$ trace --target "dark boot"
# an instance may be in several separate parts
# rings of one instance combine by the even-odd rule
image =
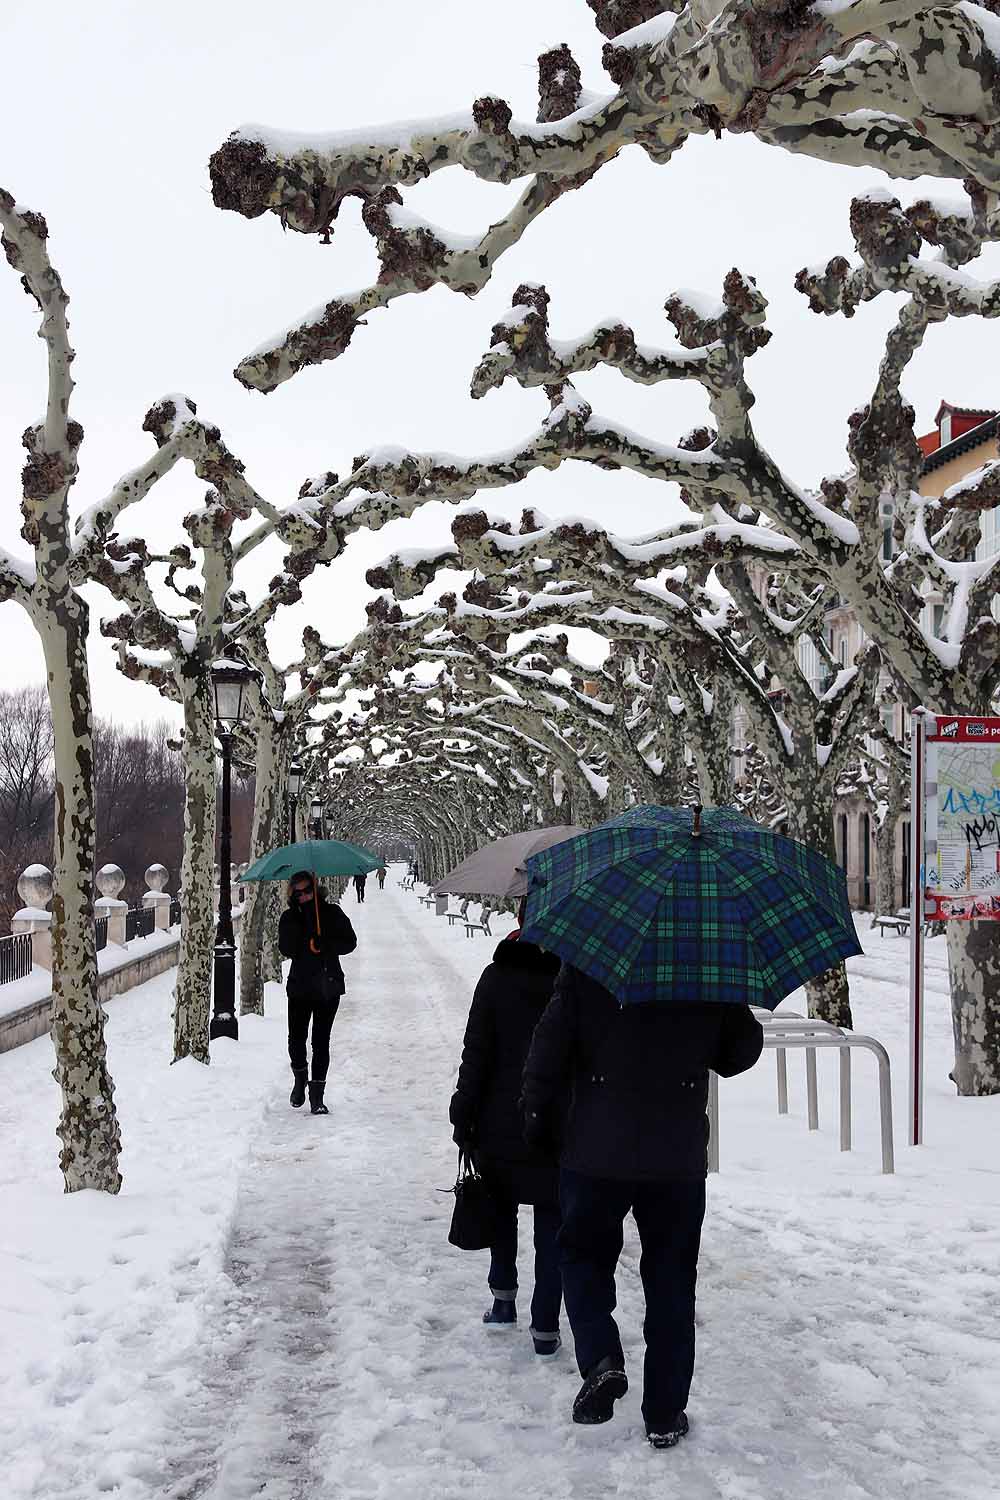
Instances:
[[[296,1108],[301,1107],[305,1101],[308,1076],[308,1069],[298,1069],[293,1069],[294,1084],[289,1099],[290,1104]]]
[[[573,1422],[594,1426],[612,1419],[615,1401],[624,1396],[628,1389],[628,1382],[620,1358],[615,1356],[606,1356],[589,1370],[574,1402],[573,1411]]]
[[[665,1449],[675,1446],[689,1430],[688,1420],[685,1412],[681,1411],[670,1417],[664,1422],[651,1425],[647,1424],[646,1433],[649,1442],[655,1449]]]
[[[492,1327],[512,1327],[516,1325],[516,1307],[513,1298],[503,1298],[495,1297],[491,1308],[484,1313],[482,1318],[483,1324]]]
[[[316,1115],[328,1115],[329,1111],[324,1102],[325,1081],[316,1082],[311,1080],[308,1085],[311,1114]]]

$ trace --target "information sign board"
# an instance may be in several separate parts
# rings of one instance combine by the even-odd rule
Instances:
[[[1000,920],[1000,718],[988,717],[928,715],[926,725],[926,790],[924,850],[924,918],[929,921],[960,920]]]

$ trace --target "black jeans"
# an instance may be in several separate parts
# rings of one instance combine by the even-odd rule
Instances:
[[[613,1313],[616,1306],[615,1271],[623,1245],[623,1220],[632,1211],[641,1241],[640,1275],[647,1305],[643,1330],[646,1345],[642,1413],[647,1426],[653,1429],[686,1407],[695,1362],[695,1292],[701,1228],[705,1209],[705,1181],[628,1181],[591,1177],[564,1169],[559,1173],[562,1226],[559,1234],[560,1260],[566,1308],[573,1333],[579,1370],[583,1375],[608,1354],[622,1359],[622,1345]]]
[[[559,1207],[553,1202],[535,1203],[533,1208],[534,1286],[530,1310],[532,1330],[540,1336],[558,1333],[562,1291],[557,1238],[560,1221]],[[490,1289],[498,1300],[513,1300],[518,1288],[517,1259],[518,1237],[518,1199],[513,1172],[505,1172],[494,1164],[482,1163],[481,1168],[489,1183],[498,1208],[498,1235],[490,1247],[491,1257],[489,1279]]]
[[[312,1065],[310,1077],[315,1082],[326,1081],[330,1058],[330,1034],[340,1001],[340,996],[325,1001],[318,991],[304,990],[288,995],[288,1052],[293,1069],[306,1069],[308,1065],[306,1044],[311,1019],[312,1025]]]

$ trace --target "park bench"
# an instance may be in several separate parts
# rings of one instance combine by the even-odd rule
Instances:
[[[492,937],[489,921],[491,912],[487,909],[483,909],[480,920],[476,921],[466,918],[464,921],[465,932],[467,937],[471,938],[475,932],[480,931]]]
[[[453,926],[458,921],[466,922],[468,909],[470,902],[470,898],[465,898],[461,903],[457,910],[450,910],[445,913],[448,919],[449,926]]]
[[[434,906],[437,898],[431,894],[419,896],[420,903],[429,907]]]
[[[900,908],[894,915],[874,916],[871,924],[872,928],[877,927],[883,932],[888,929],[900,934],[908,934],[910,929],[910,908]],[[923,932],[925,937],[934,936],[937,930],[934,923],[924,921]]]
[[[896,933],[908,933],[910,925],[909,912],[904,915],[878,915],[874,916],[871,924],[872,928],[878,927],[880,931],[890,930]]]

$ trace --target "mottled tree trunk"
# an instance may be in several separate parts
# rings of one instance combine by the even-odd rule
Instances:
[[[897,908],[895,862],[896,834],[900,819],[907,808],[909,790],[899,766],[894,762],[890,765],[884,787],[880,784],[878,789],[886,798],[886,811],[877,828],[875,839],[876,861],[876,912],[880,915],[891,915]],[[909,905],[908,893],[904,893],[903,904]]]
[[[787,834],[814,848],[835,863],[832,808],[832,793],[821,774],[816,770],[812,778],[785,776],[782,781],[788,815]],[[809,1016],[848,1029],[853,1029],[849,982],[845,966],[841,964],[806,984]]]
[[[192,661],[189,671],[181,677],[184,715],[184,751],[186,775],[183,858],[181,875],[182,905],[181,943],[175,991],[174,1030],[174,1061],[190,1056],[203,1063],[209,1063],[209,1027],[214,936],[213,876],[216,805],[216,777],[212,691],[209,673]]]
[[[891,915],[895,909],[895,836],[897,819],[887,814],[877,828],[875,838],[876,876],[876,897],[875,910],[877,915]]]
[[[46,346],[48,378],[44,420],[22,435],[30,458],[22,471],[21,536],[34,548],[35,578],[6,562],[0,569],[0,599],[16,599],[27,611],[42,642],[52,720],[55,784],[52,997],[51,1026],[61,1103],[57,1132],[61,1142],[60,1163],[67,1193],[87,1189],[117,1193],[122,1181],[118,1168],[121,1141],[106,1058],[103,1011],[99,1001],[93,898],[95,820],[91,697],[87,657],[88,609],[72,585],[68,493],[75,479],[82,428],[69,418],[74,353],[68,341],[67,295],[46,251],[47,227],[41,215],[18,208],[11,194],[0,188],[0,223],[4,256],[43,315],[39,332]]]
[[[283,886],[276,884],[268,884],[264,914],[262,976],[264,983],[282,983],[282,957],[278,944],[278,925],[284,901]]]
[[[992,922],[968,922],[955,920],[947,922],[947,940],[955,1050],[955,1064],[951,1075],[961,1096],[984,1096],[1000,1093],[1000,924]]]
[[[67,1192],[89,1189],[117,1193],[123,1183],[117,1164],[122,1143],[113,1099],[114,1087],[107,1068],[103,1010],[97,996],[97,967],[93,902],[94,854],[94,791],[90,687],[86,650],[88,611],[81,598],[68,588],[50,594],[36,620],[44,650],[52,715],[55,771],[52,1035],[56,1058],[54,1076],[60,1087],[62,1101],[57,1133],[61,1142],[60,1163]]]
[[[266,708],[259,717],[256,727],[255,784],[254,818],[251,836],[250,861],[254,861],[283,841],[275,836],[282,806],[280,787],[281,757],[279,753],[280,728]],[[249,885],[240,931],[240,1014],[264,1015],[264,944],[270,882]]]

